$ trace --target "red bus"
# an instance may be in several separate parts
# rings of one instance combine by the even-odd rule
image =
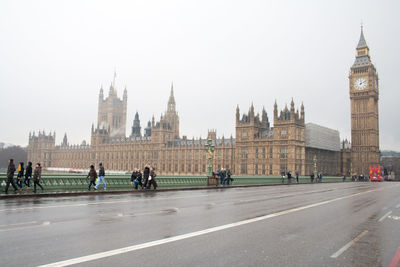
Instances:
[[[370,173],[369,175],[370,181],[380,181],[378,182],[384,181],[383,169],[381,165],[371,165],[370,168]]]

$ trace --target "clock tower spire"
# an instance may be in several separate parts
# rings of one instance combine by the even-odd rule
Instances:
[[[379,113],[378,106],[379,96],[378,75],[375,66],[372,64],[369,52],[369,48],[364,37],[363,26],[361,26],[361,32],[358,44],[356,48],[356,58],[350,70],[349,81],[349,88],[351,107],[351,159],[354,173],[358,175],[363,174],[369,176],[369,166],[375,164],[380,164],[379,137]]]

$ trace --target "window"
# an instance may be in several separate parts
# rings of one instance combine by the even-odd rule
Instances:
[[[262,157],[265,158],[266,158],[266,150],[264,147],[262,150]]]
[[[258,158],[258,150],[259,152],[258,148],[256,148],[255,153],[255,158]]]
[[[272,160],[273,156],[273,149],[271,146],[270,151],[270,157]]]
[[[255,167],[255,174],[258,175],[258,164],[256,164]]]
[[[269,170],[269,174],[272,175],[273,173],[272,163],[271,165],[270,163]]]
[[[242,148],[241,153],[241,158],[243,159],[247,159],[248,157],[248,149],[246,148]]]
[[[288,148],[285,146],[284,146],[280,148],[280,158],[283,159],[287,159],[288,157]]]
[[[241,174],[247,174],[247,164],[241,164]]]
[[[281,132],[281,137],[286,137],[287,135],[287,130],[286,129],[282,129]]]

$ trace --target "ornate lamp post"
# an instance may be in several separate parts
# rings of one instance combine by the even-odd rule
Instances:
[[[207,142],[206,146],[205,144],[205,149],[207,153],[208,157],[208,161],[207,174],[208,177],[212,176],[212,172],[213,168],[212,164],[213,154],[215,150],[215,146],[213,145],[212,144],[212,139],[208,139]]]

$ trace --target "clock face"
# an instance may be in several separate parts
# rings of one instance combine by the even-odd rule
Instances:
[[[359,90],[362,90],[366,88],[367,84],[367,80],[365,78],[361,77],[362,78],[358,78],[354,83],[354,87]]]

